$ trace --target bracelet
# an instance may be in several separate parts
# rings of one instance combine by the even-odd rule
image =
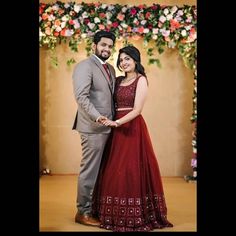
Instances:
[[[117,125],[117,127],[121,125],[120,120],[116,120],[115,122]]]

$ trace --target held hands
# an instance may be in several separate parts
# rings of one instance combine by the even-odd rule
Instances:
[[[106,120],[102,121],[102,124],[106,126],[112,127],[115,128],[113,127],[118,127],[118,124],[114,121],[111,120],[107,118]]]
[[[115,121],[113,121],[104,116],[100,116],[97,121],[98,122],[106,126],[112,127],[115,128],[113,127],[118,127],[119,125],[119,123]]]
[[[102,124],[103,124],[104,121],[107,120],[107,117],[103,116],[100,116],[97,121],[98,122]]]

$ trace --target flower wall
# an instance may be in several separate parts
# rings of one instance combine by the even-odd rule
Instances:
[[[112,31],[116,36],[118,40],[122,40],[124,45],[130,44],[129,39],[136,40],[143,37],[143,45],[146,49],[147,56],[149,59],[149,64],[161,65],[158,55],[164,52],[165,48],[177,49],[182,58],[185,65],[192,70],[194,82],[193,101],[193,111],[190,119],[193,124],[193,138],[192,142],[193,152],[193,156],[191,161],[191,165],[196,171],[197,163],[197,150],[196,133],[197,111],[197,7],[185,5],[182,7],[160,5],[156,3],[150,6],[144,4],[136,6],[134,5],[128,5],[96,3],[77,3],[73,2],[65,3],[58,1],[57,2],[48,4],[42,3],[39,4],[39,43],[40,47],[47,47],[52,53],[53,64],[58,65],[54,50],[58,44],[66,43],[72,51],[77,52],[84,40],[86,44],[87,55],[91,55],[91,50],[92,38],[96,31],[101,30]],[[75,59],[71,58],[66,62],[69,64],[75,63]]]

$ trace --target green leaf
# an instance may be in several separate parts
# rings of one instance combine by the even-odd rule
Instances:
[[[150,58],[148,61],[149,66],[150,65],[153,64],[159,67],[160,68],[161,68],[161,64],[159,59],[155,58]]]
[[[70,58],[72,59],[67,60],[67,65],[70,66],[72,64],[76,63],[75,59],[74,58]]]
[[[54,68],[58,68],[58,58],[56,56],[52,56],[50,57],[51,59],[51,63]]]
[[[155,54],[153,52],[154,48],[148,48],[147,51],[147,55],[149,56],[153,56]]]
[[[164,48],[162,47],[158,47],[158,53],[161,54],[164,52]]]

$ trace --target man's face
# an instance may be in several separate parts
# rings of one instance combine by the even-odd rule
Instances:
[[[110,57],[113,46],[113,42],[112,39],[108,38],[102,37],[100,41],[99,41],[97,45],[95,44],[94,43],[95,55],[97,56],[102,60],[104,61],[108,59]]]

